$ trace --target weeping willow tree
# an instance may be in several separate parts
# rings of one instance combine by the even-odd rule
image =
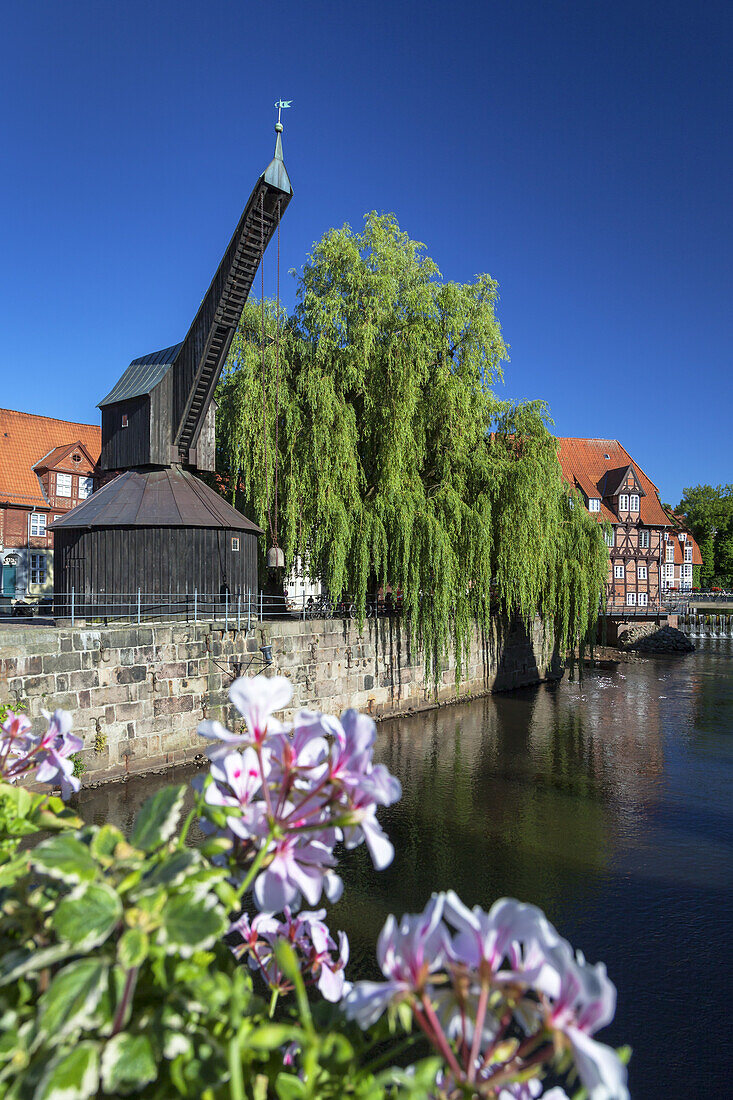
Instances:
[[[594,622],[609,560],[600,529],[583,507],[576,507],[562,478],[545,406],[540,402],[518,405],[498,401],[491,389],[508,357],[496,313],[498,284],[486,274],[469,284],[446,283],[422,246],[400,230],[394,216],[371,213],[361,234],[347,226],[328,232],[314,248],[299,277],[294,315],[279,314],[271,301],[246,306],[218,391],[218,459],[236,501],[284,549],[288,566],[295,561],[333,595],[353,594],[363,615],[367,593],[379,584],[401,590],[414,642],[422,646],[433,672],[453,646],[460,664],[474,623],[487,626],[493,608],[529,619],[537,613],[555,620],[560,645],[582,638]]]

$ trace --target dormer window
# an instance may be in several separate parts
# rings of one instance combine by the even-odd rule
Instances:
[[[619,499],[619,511],[629,511],[629,494],[620,494]]]
[[[589,498],[588,503],[588,510],[591,512],[600,512],[600,498]]]
[[[638,494],[631,494],[629,498],[629,510],[632,512],[639,512],[640,499]]]

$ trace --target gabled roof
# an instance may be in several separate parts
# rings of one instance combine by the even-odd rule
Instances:
[[[673,525],[660,503],[657,487],[617,440],[558,437],[558,455],[565,480],[572,485],[578,485],[586,495],[594,495],[602,498],[601,511],[593,514],[600,521],[619,522],[618,516],[603,502],[603,497],[611,496],[620,485],[629,467],[633,468],[640,490],[640,518],[642,523],[649,526],[668,527]],[[595,487],[596,493],[590,492],[590,487]]]
[[[98,404],[99,408],[135,397],[150,393],[166,375],[183,345],[179,343],[172,346],[133,360],[108,395]]]
[[[101,430],[99,426],[66,421],[12,410],[0,409],[0,501],[28,507],[38,506],[49,507],[44,497],[39,478],[33,467],[43,460],[48,460],[51,454],[59,448],[71,450],[78,443],[82,445],[96,466],[101,448]]]
[[[75,451],[79,451],[83,452],[88,461],[92,466],[96,466],[96,461],[86,448],[81,440],[76,440],[71,443],[65,444],[54,448],[35,463],[33,468],[36,472],[54,468],[60,465],[65,457]],[[68,464],[68,469],[72,469],[71,464]]]
[[[261,529],[236,510],[220,495],[188,471],[179,467],[168,468],[144,472],[128,470],[109,482],[83,502],[52,523],[50,530],[120,526],[131,527],[202,527],[239,529],[261,534]]]

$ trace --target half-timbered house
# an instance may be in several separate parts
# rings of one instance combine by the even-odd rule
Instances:
[[[582,499],[589,512],[601,523],[606,524],[606,539],[609,549],[609,573],[606,588],[606,610],[609,615],[654,614],[660,610],[660,597],[666,589],[674,587],[675,568],[689,565],[689,587],[692,587],[692,565],[699,561],[699,550],[688,532],[682,532],[679,525],[662,506],[657,487],[617,440],[574,438],[559,438],[558,453],[564,478]],[[687,581],[688,571],[683,568],[682,575]]]
[[[53,591],[53,535],[49,528],[51,524],[90,496],[98,481],[101,434],[99,426],[66,421],[12,410],[0,409],[0,562],[2,566],[2,586],[0,590],[0,609],[8,611],[16,601],[33,602]]]

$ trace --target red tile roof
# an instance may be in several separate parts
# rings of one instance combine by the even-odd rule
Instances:
[[[601,521],[606,520],[612,523],[619,523],[618,517],[603,500],[604,483],[607,474],[615,474],[631,465],[635,471],[643,493],[640,500],[640,520],[648,526],[671,527],[672,521],[662,507],[656,486],[617,440],[591,439],[566,437],[558,439],[558,455],[565,480],[572,485],[576,485],[588,496],[595,496],[601,499],[601,511],[593,514]],[[620,479],[614,476],[614,484]]]
[[[38,477],[32,468],[43,459],[48,460],[53,452],[60,448],[65,449],[80,442],[97,464],[101,449],[101,428],[96,425],[81,424],[10,410],[0,409],[0,501],[29,506],[47,505]]]

